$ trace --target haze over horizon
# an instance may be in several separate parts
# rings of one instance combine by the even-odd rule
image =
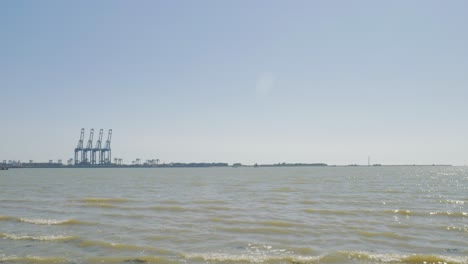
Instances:
[[[240,162],[245,164],[289,162],[321,162],[331,164],[366,164],[370,154],[372,163],[393,164],[468,164],[468,78],[468,1],[462,1],[232,1],[0,1],[0,110],[2,117],[0,160],[44,161],[71,158],[82,128],[86,129],[85,144],[88,139],[89,129],[113,129],[112,154],[128,163],[135,159],[159,159],[163,162]]]

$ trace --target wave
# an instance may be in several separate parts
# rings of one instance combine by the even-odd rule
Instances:
[[[465,201],[463,200],[457,200],[450,199],[446,200],[438,200],[439,203],[451,204],[460,205],[464,205],[465,203]]]
[[[291,227],[298,226],[298,224],[290,223],[291,222],[277,221],[262,221],[260,222],[255,222],[258,224],[267,226],[280,227]]]
[[[312,255],[316,254],[316,251],[310,248],[306,247],[291,247],[290,250],[295,253],[301,255]]]
[[[405,240],[409,240],[410,238],[406,236],[401,235],[396,233],[390,232],[374,232],[359,230],[355,231],[355,232],[357,235],[371,238],[378,237],[382,237],[394,239]]]
[[[468,217],[468,212],[450,212],[446,211],[448,212],[430,212],[430,215],[442,216],[457,217]]]
[[[157,241],[159,243],[165,243],[170,242],[175,244],[190,243],[197,244],[195,243],[200,243],[200,239],[195,237],[184,237],[177,234],[173,234],[175,235],[153,235],[145,237],[145,240],[153,241]]]
[[[303,204],[309,205],[313,204],[317,204],[318,202],[317,201],[309,200],[304,200],[300,202]]]
[[[149,240],[160,241],[168,241],[175,238],[173,237],[175,236],[167,235],[152,235],[145,238]]]
[[[85,263],[125,263],[129,264],[136,263],[154,263],[169,264],[173,264],[178,263],[178,262],[159,256],[139,256],[135,257],[95,257],[89,258],[85,260]]]
[[[403,193],[405,192],[398,190],[388,189],[383,192],[388,193],[396,194],[399,193]],[[381,191],[376,191],[379,192]]]
[[[190,211],[190,209],[179,206],[152,206],[154,207],[149,208],[153,210],[164,211],[179,212]]]
[[[90,223],[78,220],[72,219],[59,220],[55,219],[45,219],[35,218],[37,219],[31,218],[18,218],[18,221],[26,223],[34,224],[39,225],[75,225],[86,224],[90,224]]]
[[[82,206],[86,207],[90,207],[107,208],[122,208],[113,204],[107,203],[85,203],[87,204],[83,204]]]
[[[158,256],[137,256],[133,257],[129,256],[130,257],[94,257],[83,259],[83,263],[126,263],[130,264],[135,263],[155,263],[170,264],[177,263],[166,258]],[[46,264],[53,263],[51,264],[68,263],[77,263],[69,259],[58,257],[51,257],[29,256],[22,257],[14,256],[4,256],[0,255],[0,263],[16,263],[39,264]]]
[[[131,251],[146,252],[158,254],[167,254],[170,252],[168,251],[163,249],[155,248],[147,246],[141,246],[128,244],[116,243],[101,241],[82,240],[79,244],[80,247],[98,247],[116,250],[119,251]]]
[[[433,216],[438,216],[461,217],[468,217],[468,212],[460,212],[462,211],[454,212],[446,211],[436,212],[426,212],[414,211],[403,209],[388,210],[382,211],[360,210],[343,210],[321,209],[304,209],[304,212],[311,214],[334,215],[355,215],[360,216],[365,215],[394,214],[404,216],[418,216],[422,217]]]
[[[227,262],[228,263],[261,263],[278,262],[301,263],[318,263],[321,257],[317,256],[296,256],[292,255],[284,256],[279,256],[271,255],[273,256],[263,255],[241,254],[212,253],[195,253],[183,255],[185,259],[193,261],[199,261],[219,263]]]
[[[89,225],[93,223],[78,220],[74,219],[65,219],[61,220],[55,219],[30,218],[21,218],[10,216],[1,216],[0,214],[0,221],[15,221],[32,224],[41,225]]]
[[[395,210],[389,210],[384,212],[388,213],[392,213],[401,215],[406,216],[411,216],[422,215],[420,214],[409,210],[397,209]]]
[[[202,208],[210,211],[228,211],[232,209],[232,208],[227,207],[223,206],[218,206],[212,205],[214,206],[207,206]]]
[[[405,216],[439,216],[458,217],[468,217],[468,212],[460,212],[462,211],[455,212],[445,211],[425,212],[418,212],[407,210],[398,209],[396,210],[389,210],[384,212],[389,213],[397,214]]]
[[[231,224],[235,225],[242,224],[251,224],[253,223],[249,221],[239,220],[235,220],[225,217],[227,218],[216,216],[218,217],[212,217],[208,218],[208,221],[213,222],[227,224]]]
[[[168,199],[165,200],[161,200],[160,203],[165,204],[180,204],[182,203],[176,200]]]
[[[409,264],[426,263],[444,263],[463,264],[468,262],[468,257],[464,256],[449,256],[435,255],[413,254],[409,255],[401,254],[377,254],[366,252],[342,252],[342,254],[350,259],[364,261],[369,262],[392,263],[405,263]]]
[[[87,203],[125,203],[130,202],[130,200],[125,198],[108,198],[90,197],[85,197],[87,198],[83,198],[79,199],[80,202]]]
[[[396,254],[377,254],[366,252],[338,252],[319,256],[293,255],[272,255],[238,254],[216,253],[196,253],[182,255],[186,260],[193,261],[198,261],[218,263],[293,263],[298,264],[321,263],[348,263],[351,261],[354,263],[393,263],[414,264],[425,263],[430,264],[437,263],[468,264],[468,257],[464,256],[452,256],[432,255],[412,254],[414,255]]]
[[[288,193],[293,192],[297,192],[297,190],[293,188],[285,187],[281,187],[283,188],[277,188],[270,190],[273,192],[284,192]]]
[[[59,235],[53,235],[39,236],[23,235],[0,233],[0,237],[4,239],[17,240],[22,240],[43,241],[68,241],[77,239],[77,238],[73,236]]]
[[[83,206],[89,207],[108,208],[122,208],[117,205],[118,204],[130,202],[130,200],[125,198],[109,198],[89,197],[85,197],[87,198],[82,198],[78,200],[82,205]]]
[[[446,230],[451,231],[458,231],[467,232],[468,234],[468,225],[465,225],[461,227],[453,226],[449,226],[445,227]]]
[[[3,203],[29,203],[34,202],[33,200],[25,199],[0,199],[0,202]]]
[[[337,252],[318,256],[296,255],[289,254],[279,255],[249,254],[211,253],[195,253],[181,254],[179,259],[151,255],[143,256],[96,257],[85,258],[81,259],[83,263],[156,263],[169,264],[197,262],[220,263],[264,263],[268,264],[289,263],[299,264],[340,263],[377,263],[426,264],[450,263],[451,264],[464,264],[468,263],[468,256],[453,256],[435,255],[413,254],[381,254],[365,252]],[[29,264],[44,263],[76,263],[73,260],[60,257],[21,256],[6,256],[0,254],[0,263],[25,263]]]
[[[124,218],[137,219],[141,219],[147,217],[146,215],[136,214],[128,214],[110,213],[106,213],[102,214],[102,215],[110,217]]]
[[[44,263],[45,264],[52,263],[56,264],[59,263],[69,263],[69,260],[59,257],[49,257],[29,256],[24,257],[12,256],[4,256],[0,255],[0,263],[19,263],[36,264],[40,264]]]
[[[321,209],[305,209],[304,212],[311,214],[317,214],[336,215],[355,215],[365,213],[369,213],[366,211],[353,211],[339,210]]]
[[[195,200],[193,201],[192,202],[192,203],[197,204],[225,204],[226,202],[222,200]]]
[[[248,226],[256,225],[266,227],[292,228],[297,227],[307,227],[307,225],[302,223],[298,223],[282,221],[278,220],[256,221],[239,220],[235,220],[227,218],[217,217],[213,217],[206,219],[211,222],[226,224],[231,225],[250,225]]]
[[[237,233],[254,234],[252,233],[261,234],[292,234],[296,231],[292,230],[290,230],[283,228],[268,228],[264,227],[256,228],[248,228],[234,227],[230,227],[228,228],[218,228],[221,230],[227,232],[233,233]]]
[[[4,216],[0,215],[0,221],[6,221],[13,220],[16,218],[14,217],[8,216]]]

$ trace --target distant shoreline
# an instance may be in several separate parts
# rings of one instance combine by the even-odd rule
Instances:
[[[178,163],[154,165],[113,165],[115,164],[107,165],[66,165],[54,163],[53,164],[45,163],[40,163],[38,164],[23,164],[19,166],[0,165],[1,168],[10,169],[44,168],[50,169],[53,168],[79,169],[96,168],[120,168],[124,169],[137,168],[206,168],[239,168],[243,167],[248,168],[265,168],[296,167],[451,167],[451,164],[395,164],[385,165],[381,164],[367,165],[349,164],[351,165],[330,165],[323,163],[291,163],[269,164],[242,165],[238,164],[229,165],[228,163]]]

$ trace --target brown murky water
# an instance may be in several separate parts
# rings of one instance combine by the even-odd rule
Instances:
[[[14,169],[0,172],[0,263],[468,263],[468,167],[417,167],[318,167],[272,168],[124,169]]]

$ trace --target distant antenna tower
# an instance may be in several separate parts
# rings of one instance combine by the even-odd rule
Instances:
[[[371,163],[370,160],[370,156],[368,156],[368,165],[369,167]]]

